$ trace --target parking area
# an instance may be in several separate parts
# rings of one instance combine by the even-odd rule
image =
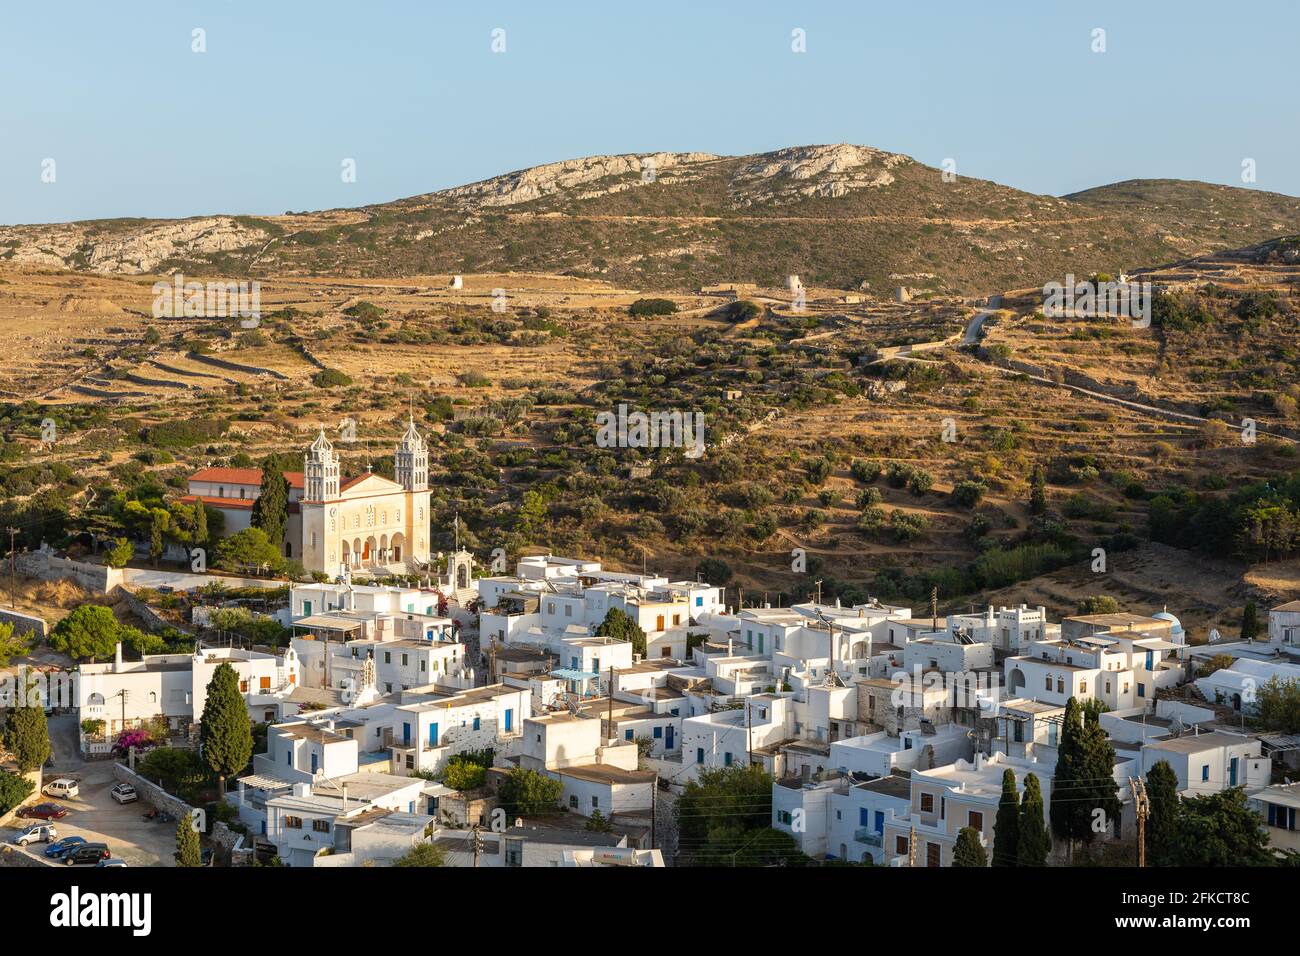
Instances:
[[[34,798],[30,802],[55,802],[71,810],[68,816],[53,822],[59,837],[80,836],[91,842],[106,842],[113,857],[124,859],[129,866],[174,866],[176,824],[145,821],[142,816],[149,808],[143,801],[119,805],[108,793],[115,784],[112,760],[84,761],[80,758],[75,714],[52,716],[49,721],[54,763],[44,771],[46,783],[65,775],[78,781],[80,794],[74,799]],[[42,822],[34,820],[14,820],[10,826],[0,829],[0,840],[7,844],[29,823]],[[31,856],[44,860],[45,844],[31,844],[24,850]]]

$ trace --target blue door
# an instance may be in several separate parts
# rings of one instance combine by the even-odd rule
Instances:
[[[1236,786],[1238,778],[1238,757],[1233,757],[1230,761],[1230,786]]]
[[[884,826],[884,812],[878,810],[874,812],[874,831],[877,833],[883,834]]]
[[[506,709],[504,717],[505,721],[505,729],[507,733],[513,730],[513,709]]]
[[[310,764],[311,772],[314,776],[318,768],[318,756],[314,751],[311,755]]]
[[[665,732],[665,748],[670,751],[674,749],[674,729],[673,725],[667,725]]]
[[[411,726],[409,722],[403,723],[403,745],[409,745],[411,740]]]
[[[304,601],[303,606],[304,616],[310,616],[312,612],[312,601]]]
[[[438,742],[439,726],[436,722],[429,725],[429,747],[438,747]]]

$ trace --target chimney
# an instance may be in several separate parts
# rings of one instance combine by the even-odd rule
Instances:
[[[123,663],[122,652],[122,645],[120,641],[115,644],[114,661],[114,673],[119,672],[122,668]]]

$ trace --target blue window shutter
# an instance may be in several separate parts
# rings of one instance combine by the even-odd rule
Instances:
[[[634,740],[634,733],[632,729],[625,730],[625,740],[630,741]]]

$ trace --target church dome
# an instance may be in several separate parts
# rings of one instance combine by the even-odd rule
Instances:
[[[1168,609],[1161,609],[1163,610],[1152,615],[1153,619],[1170,622],[1172,626],[1171,630],[1173,634],[1183,634],[1184,630],[1178,618],[1166,610]]]

